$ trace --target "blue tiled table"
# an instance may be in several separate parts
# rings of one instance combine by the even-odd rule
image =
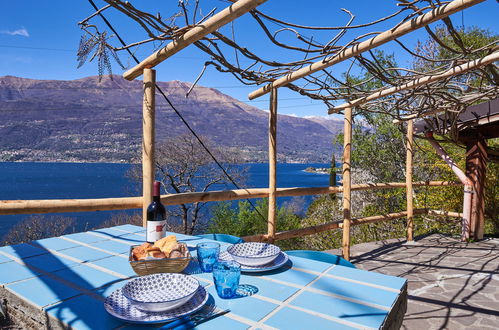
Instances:
[[[30,243],[4,247],[0,247],[0,291],[8,300],[7,310],[16,312],[19,308],[31,315],[31,321],[48,326],[69,326],[75,329],[127,329],[144,328],[124,323],[108,315],[103,306],[103,302],[110,293],[124,285],[127,280],[135,275],[128,262],[129,247],[144,242],[145,236],[143,228],[131,225],[124,225],[115,227],[35,241]],[[407,284],[405,279],[291,256],[290,262],[279,270],[265,273],[242,274],[241,283],[255,287],[259,290],[251,296],[229,300],[220,299],[215,292],[211,274],[194,274],[213,297],[217,307],[224,309],[229,308],[232,312],[199,325],[199,329],[257,329],[261,328],[302,329],[344,329],[387,328],[399,326],[406,309],[407,297]],[[176,234],[179,240],[184,242],[191,248],[201,241],[208,241],[198,237]],[[194,261],[187,270],[197,267]]]

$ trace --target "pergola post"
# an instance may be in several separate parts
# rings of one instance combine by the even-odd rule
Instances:
[[[269,121],[269,186],[268,209],[268,241],[273,243],[276,230],[275,224],[276,216],[276,192],[277,188],[276,183],[276,173],[277,153],[276,149],[277,143],[276,139],[277,131],[277,88],[273,88],[270,94]]]
[[[406,159],[406,193],[407,215],[407,241],[413,241],[413,184],[412,186],[413,178],[413,136],[414,128],[413,121],[409,120],[407,123],[407,136]]]
[[[344,140],[343,163],[342,175],[343,189],[343,229],[342,252],[343,258],[350,261],[350,233],[351,211],[351,151],[352,129],[352,108],[344,108]]]
[[[142,153],[142,165],[143,187],[143,226],[146,227],[146,213],[148,205],[152,202],[152,192],[154,177],[154,155],[155,133],[155,87],[156,79],[155,70],[146,67],[143,72],[143,88],[144,92],[143,99],[143,130]]]
[[[486,167],[488,158],[487,153],[487,147],[486,140],[481,136],[477,136],[476,138],[467,142],[466,165],[466,176],[471,179],[474,190],[472,201],[470,223],[470,236],[477,240],[483,239],[484,231],[485,194],[485,189]]]

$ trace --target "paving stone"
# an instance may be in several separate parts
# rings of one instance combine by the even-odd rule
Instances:
[[[428,236],[416,241],[415,245],[402,245],[404,240],[389,240],[382,242],[365,243],[352,247],[353,255],[352,261],[357,268],[392,275],[405,277],[408,281],[409,296],[408,307],[402,328],[407,329],[479,329],[499,329],[499,252],[499,240],[470,243],[461,243],[459,238],[436,234]]]
[[[478,321],[477,325],[481,327],[479,328],[486,329],[497,329],[498,321],[498,317],[494,317],[496,318],[483,318]]]

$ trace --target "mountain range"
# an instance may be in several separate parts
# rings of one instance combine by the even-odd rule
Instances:
[[[105,76],[101,81],[95,76],[70,81],[54,80],[38,80],[9,76],[0,77],[0,161],[59,161],[82,162],[129,162],[139,153],[142,134],[142,81],[128,81],[119,76]],[[196,86],[186,99],[186,93],[193,85],[180,81],[157,83],[195,131],[202,136],[208,137],[214,144],[240,151],[245,162],[267,162],[268,138],[268,112],[258,109],[211,88]],[[278,115],[278,162],[329,162],[333,151],[332,140],[336,134],[342,130],[343,122],[319,117],[306,118]],[[156,95],[156,141],[188,133],[187,129],[161,96]]]

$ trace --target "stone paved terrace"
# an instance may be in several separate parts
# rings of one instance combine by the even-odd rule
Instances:
[[[358,268],[408,278],[408,309],[403,322],[403,329],[499,329],[499,239],[488,239],[474,243],[463,243],[456,237],[434,234],[416,239],[414,244],[409,244],[404,240],[393,240],[360,244],[352,247],[352,261]],[[331,252],[338,254],[337,249]]]

